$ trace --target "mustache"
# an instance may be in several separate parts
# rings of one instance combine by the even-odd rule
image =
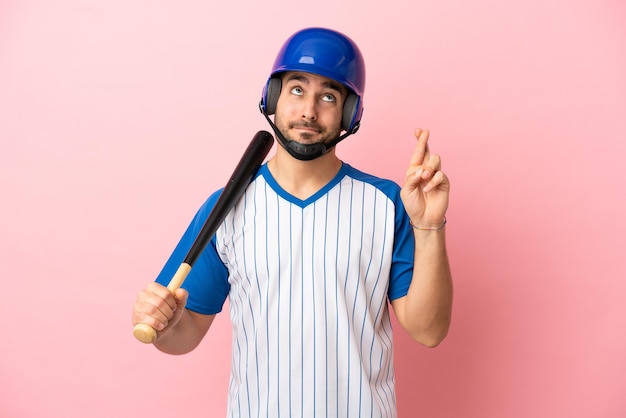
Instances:
[[[319,132],[323,132],[323,127],[317,123],[316,122],[298,121],[297,122],[293,122],[289,125],[290,129],[296,128],[300,128],[313,129]]]

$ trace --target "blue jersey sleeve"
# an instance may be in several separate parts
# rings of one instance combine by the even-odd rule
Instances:
[[[398,194],[396,200],[395,229],[393,255],[388,294],[390,301],[407,295],[413,274],[415,245],[414,234],[402,202]]]
[[[224,303],[228,295],[230,288],[228,281],[228,271],[217,254],[214,236],[197,259],[182,286],[190,293],[187,303],[187,309],[203,314],[215,314],[221,312]],[[197,212],[157,278],[156,282],[166,286],[169,282],[183,261],[210,213],[220,194],[221,189],[210,196]]]

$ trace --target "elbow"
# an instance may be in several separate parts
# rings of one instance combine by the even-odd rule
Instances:
[[[448,334],[450,323],[449,319],[440,323],[435,326],[414,330],[408,333],[413,340],[422,345],[429,348],[434,348],[441,344],[447,336]]]
[[[412,336],[413,339],[420,344],[428,348],[435,348],[441,344],[447,335],[447,330],[440,332],[423,333],[418,336]]]
[[[434,308],[429,307],[426,309],[409,309],[405,298],[394,300],[393,305],[396,316],[401,326],[414,341],[426,347],[432,348],[436,347],[447,337],[451,322],[452,314],[451,303],[441,304]]]

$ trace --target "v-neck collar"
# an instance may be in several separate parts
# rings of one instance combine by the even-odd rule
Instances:
[[[263,176],[268,185],[281,197],[291,203],[303,208],[318,200],[321,196],[325,195],[328,191],[338,184],[341,180],[345,176],[349,166],[342,162],[342,165],[337,173],[328,183],[315,193],[306,199],[304,200],[298,198],[289,193],[280,186],[269,170],[266,163],[261,166],[257,175]]]

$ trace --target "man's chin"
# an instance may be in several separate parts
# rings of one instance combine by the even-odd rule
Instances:
[[[320,139],[318,134],[309,133],[305,133],[299,132],[301,133],[292,134],[287,138],[302,145],[309,145],[326,142],[321,138]]]

